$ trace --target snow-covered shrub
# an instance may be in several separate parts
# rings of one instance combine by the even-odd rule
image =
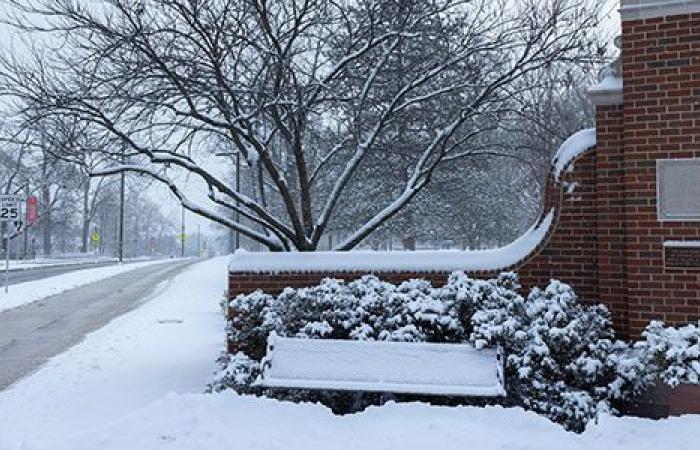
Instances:
[[[230,307],[235,313],[229,320],[227,326],[227,334],[229,340],[238,344],[238,349],[249,357],[259,360],[265,355],[267,337],[277,324],[270,318],[269,309],[276,298],[259,290],[247,295],[240,295],[230,302]]]
[[[510,402],[542,414],[572,430],[579,431],[602,409],[610,410],[610,400],[627,400],[642,392],[659,379],[673,386],[679,383],[697,383],[700,376],[700,327],[665,328],[659,323],[652,323],[644,333],[644,340],[633,346],[615,339],[610,314],[603,305],[582,305],[570,286],[555,280],[543,289],[534,288],[527,297],[522,297],[516,273],[505,273],[492,280],[475,280],[460,272],[454,272],[444,287],[436,288],[425,280],[411,280],[395,286],[369,275],[347,284],[341,280],[325,279],[317,286],[301,289],[286,288],[277,298],[260,292],[239,296],[229,304],[235,313],[229,323],[228,334],[241,352],[221,362],[222,370],[212,389],[217,390],[227,386],[243,393],[262,394],[295,401],[320,401],[338,412],[354,411],[379,401],[382,396],[371,394],[292,390],[267,390],[254,387],[270,331],[301,338],[445,342],[470,342],[478,348],[501,346],[506,354],[507,388]]]
[[[500,344],[524,337],[515,335],[523,329],[524,301],[518,291],[520,287],[517,275],[511,272],[501,274],[496,280],[479,280],[471,279],[461,272],[457,272],[450,277],[447,284],[443,290],[449,292],[455,292],[455,300],[462,304],[463,318],[469,331],[469,340],[478,348]]]
[[[345,286],[342,280],[326,279],[317,286],[301,289],[286,288],[272,305],[269,314],[274,315],[277,321],[276,331],[283,335],[314,338],[348,339],[348,330],[354,323],[353,314],[356,299],[351,296],[344,295]]]
[[[396,286],[369,275],[347,284],[341,280],[325,279],[317,286],[299,289],[286,288],[276,299],[260,292],[236,298],[230,305],[237,313],[229,328],[229,336],[237,343],[239,339],[248,340],[248,336],[260,337],[274,330],[280,335],[304,338],[447,342],[463,342],[464,332],[459,315],[458,302],[439,298],[430,283],[422,280],[411,280]],[[245,318],[251,314],[256,317]]]
[[[459,315],[459,306],[458,301],[440,297],[437,290],[433,288],[429,282],[422,280],[411,280],[401,284],[392,292],[387,292],[384,319],[379,321],[378,340],[421,342],[463,342],[464,330]]]
[[[208,387],[207,392],[217,392],[231,388],[240,393],[251,394],[258,394],[262,391],[254,386],[255,381],[261,373],[261,366],[260,362],[250,358],[240,351],[234,355],[223,353],[217,361],[219,368],[212,383]]]
[[[611,364],[615,365],[617,378],[608,386],[610,399],[633,400],[660,381],[673,388],[681,384],[700,384],[700,321],[697,326],[692,324],[678,328],[665,326],[663,322],[653,320],[642,334],[642,339],[632,345],[624,344],[609,357]]]
[[[625,342],[617,341],[614,350],[608,357],[608,364],[615,368],[616,377],[608,385],[608,395],[611,400],[634,401],[638,396],[642,395],[654,384],[657,379],[653,369],[648,366],[645,361],[645,355],[643,351],[635,349],[629,344]]]
[[[473,280],[461,274],[453,274],[445,289],[454,293],[468,305],[471,312],[469,341],[479,348],[501,345],[506,354],[507,388],[512,401],[546,416],[572,430],[582,430],[588,420],[596,415],[600,402],[607,400],[607,385],[616,378],[616,367],[610,356],[620,349],[615,341],[609,312],[602,306],[585,306],[580,303],[571,287],[558,281],[553,281],[543,290],[533,289],[527,299],[520,296],[518,278],[514,273],[505,273],[495,280]]]
[[[692,324],[678,328],[664,326],[663,322],[652,321],[642,334],[643,339],[635,344],[635,348],[645,366],[662,381],[671,387],[675,387],[682,383],[695,384],[700,384],[700,321],[697,326]]]

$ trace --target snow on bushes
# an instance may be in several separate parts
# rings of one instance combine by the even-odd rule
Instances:
[[[665,383],[673,387],[683,383],[700,384],[700,325],[688,325],[680,328],[664,327],[663,322],[653,321],[642,334],[643,340],[635,344],[635,348],[641,356],[642,363],[652,373],[656,375]]]
[[[265,340],[270,331],[275,330],[279,335],[306,338],[321,338],[400,341],[459,342],[464,340],[464,331],[456,301],[435,296],[436,291],[427,281],[411,280],[397,286],[384,282],[373,276],[366,276],[347,285],[341,280],[325,279],[317,286],[300,289],[287,288],[276,298],[260,292],[238,297],[230,303],[237,315],[229,324],[229,339],[248,347],[254,347],[248,355],[257,358],[265,349]]]
[[[475,280],[460,272],[454,272],[444,287],[438,288],[423,280],[411,280],[395,286],[370,275],[349,283],[334,279],[325,279],[317,286],[300,289],[287,288],[276,297],[260,292],[238,296],[229,304],[235,312],[228,325],[229,339],[236,343],[240,352],[222,359],[222,369],[212,386],[213,391],[231,388],[237,391],[297,401],[320,401],[338,412],[356,411],[381,400],[383,396],[368,394],[289,390],[269,390],[255,385],[269,332],[302,338],[443,342],[470,342],[478,348],[501,346],[505,351],[508,401],[539,413],[571,430],[580,431],[601,409],[609,410],[612,399],[629,399],[642,392],[659,379],[672,386],[682,383],[698,383],[700,376],[700,329],[692,325],[677,329],[664,327],[661,323],[653,322],[643,334],[644,339],[632,346],[615,338],[609,312],[603,305],[582,305],[571,287],[555,280],[543,289],[533,289],[527,297],[520,296],[517,274],[505,273],[492,280]]]

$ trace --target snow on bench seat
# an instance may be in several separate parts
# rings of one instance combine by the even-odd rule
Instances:
[[[334,390],[370,391],[415,394],[483,397],[505,396],[500,351],[488,349],[476,350],[472,345],[398,342],[285,338],[272,333],[268,339],[268,351],[263,363],[264,369],[260,385],[268,387]]]

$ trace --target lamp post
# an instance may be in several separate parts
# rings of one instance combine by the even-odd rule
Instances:
[[[186,237],[185,232],[185,209],[183,204],[181,207],[181,233],[180,237],[181,241],[181,257],[183,257],[184,259],[185,253],[185,241]]]

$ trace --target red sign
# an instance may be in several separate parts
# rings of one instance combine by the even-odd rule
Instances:
[[[27,225],[31,225],[35,224],[38,218],[38,201],[35,196],[31,196],[27,198],[27,207],[26,211],[27,219]]]

